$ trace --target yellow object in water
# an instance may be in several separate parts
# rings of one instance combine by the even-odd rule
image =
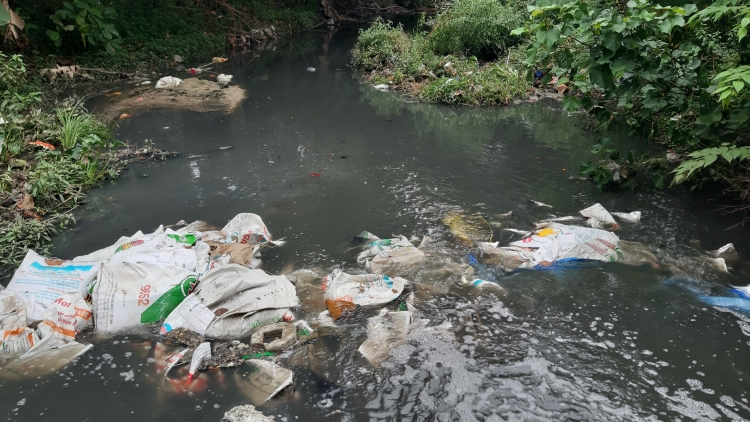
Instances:
[[[468,214],[463,211],[449,211],[443,219],[442,222],[449,227],[452,233],[456,236],[465,241],[492,241],[493,232],[491,227],[484,217],[478,214]]]

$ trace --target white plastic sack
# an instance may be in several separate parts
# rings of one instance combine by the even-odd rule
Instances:
[[[368,335],[366,340],[357,350],[373,365],[377,365],[395,349],[403,343],[408,333],[409,326],[412,319],[412,315],[410,311],[389,312],[384,309],[380,315],[368,319],[367,330]]]
[[[367,272],[377,274],[383,274],[393,276],[411,271],[425,258],[424,253],[413,245],[406,237],[402,236],[391,239],[380,239],[367,232],[362,232],[371,235],[367,240],[373,240],[367,245],[367,249],[361,252],[357,258],[358,263],[364,264]]]
[[[386,276],[372,274],[358,275],[351,275],[337,269],[334,272],[323,278],[323,288],[325,291],[325,298],[336,301],[346,301],[363,306],[385,304],[399,297],[409,282],[405,279],[398,277],[393,278]]]
[[[0,330],[10,330],[16,328],[22,328],[27,326],[27,315],[26,306],[24,298],[20,293],[6,290],[0,290]]]
[[[6,365],[0,373],[0,377],[9,378],[14,377],[27,379],[47,375],[56,372],[93,347],[91,344],[82,344],[74,341],[68,342],[56,337],[49,337],[42,339],[23,355]]]
[[[197,283],[197,277],[195,273],[180,267],[149,263],[138,264],[134,263],[122,263],[120,264],[105,264],[102,268],[92,295],[96,329],[102,332],[113,332],[144,323],[151,323],[165,318],[184,298],[188,296]]]
[[[641,218],[641,211],[634,211],[629,213],[617,212],[610,213],[615,217],[626,222],[633,223],[640,222]]]
[[[266,226],[263,222],[260,216],[250,213],[242,213],[237,215],[222,228],[221,233],[224,237],[223,243],[237,242],[247,244],[262,244],[273,240]],[[280,247],[285,242],[273,242],[273,243]]]
[[[167,77],[163,77],[156,82],[155,88],[159,89],[174,86],[180,85],[183,81],[184,80],[171,76],[165,76]]]
[[[108,264],[131,263],[144,263],[163,264],[181,267],[191,271],[195,271],[198,260],[196,253],[192,246],[196,241],[195,235],[189,234],[182,235],[171,230],[160,227],[155,233],[136,238],[118,247],[107,262]]]
[[[584,260],[617,261],[623,259],[623,254],[619,246],[619,238],[613,233],[603,230],[577,226],[569,226],[557,224],[534,232],[532,236],[510,243],[510,245],[534,249],[533,260],[521,265],[520,268],[533,267],[540,263],[545,262],[549,263],[561,260],[571,259]]]
[[[104,262],[110,259],[115,252],[122,246],[144,236],[143,232],[139,231],[130,237],[126,236],[121,237],[115,244],[96,251],[89,254],[77,257],[72,260],[74,262]]]
[[[36,332],[30,328],[26,326],[0,330],[0,362],[9,359],[17,357],[22,355],[39,343],[39,338]]]
[[[44,319],[39,326],[39,331],[44,338],[51,336],[55,336],[67,341],[74,341],[77,333],[92,325],[92,313],[90,307],[77,291],[64,294],[52,303],[45,311]]]
[[[581,215],[590,219],[597,220],[607,226],[617,224],[612,215],[600,204],[598,203],[580,211]]]
[[[80,292],[82,297],[86,297],[88,293],[87,289],[89,285],[97,276],[100,266],[99,262],[85,262],[55,261],[47,260],[30,249],[7,287],[7,291],[14,291],[22,294],[26,303],[27,317],[28,324],[40,321],[44,318],[44,313],[47,307],[64,293],[71,292]]]
[[[164,322],[161,330],[163,334],[178,328],[186,328],[211,338],[222,339],[231,339],[244,337],[260,326],[279,321],[290,309],[299,305],[294,285],[284,276],[272,276],[261,270],[247,268],[237,264],[228,264],[209,271],[203,278],[193,294],[177,307]]]

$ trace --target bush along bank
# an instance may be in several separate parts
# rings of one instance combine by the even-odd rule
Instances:
[[[24,53],[27,64],[42,68],[75,64],[82,67],[104,69],[115,74],[148,71],[171,64],[177,55],[187,62],[210,57],[229,48],[237,48],[239,39],[257,39],[256,32],[273,26],[276,33],[283,35],[308,29],[318,23],[321,18],[316,1],[265,0],[238,0],[229,2],[224,0],[132,0],[120,2],[103,2],[99,0],[54,0],[42,2],[23,2],[10,0],[9,5],[26,24],[21,28],[10,25],[4,28],[0,16],[0,35],[13,28],[9,38]],[[107,77],[113,74],[104,72],[95,75]]]
[[[722,182],[729,192],[737,193],[744,199],[749,199],[750,173],[747,160],[750,156],[750,92],[750,55],[747,32],[750,21],[750,4],[741,0],[721,0],[676,6],[641,0],[619,3],[579,1],[555,4],[541,2],[529,7],[530,15],[528,23],[512,32],[532,39],[527,51],[528,64],[544,71],[543,82],[552,81],[569,86],[572,94],[562,102],[568,111],[580,110],[590,114],[603,130],[615,119],[627,121],[633,131],[669,149],[665,156],[653,157],[622,154],[604,138],[594,147],[591,152],[601,155],[601,159],[582,164],[581,171],[601,187],[633,184],[638,171],[646,170],[658,186],[688,182],[697,187],[709,181]]]
[[[528,66],[524,63],[523,51],[519,46],[527,37],[510,34],[513,29],[524,22],[526,11],[517,5],[508,4],[495,0],[456,0],[448,5],[433,18],[426,22],[423,15],[414,34],[407,34],[402,27],[380,20],[361,32],[352,53],[352,64],[364,73],[368,81],[382,89],[400,90],[426,101],[466,105],[492,105],[509,104],[515,99],[523,97],[531,86],[531,79],[526,78]]]
[[[85,191],[100,184],[104,180],[116,177],[122,167],[134,157],[156,155],[163,158],[165,154],[148,146],[137,155],[133,154],[134,150],[114,140],[106,124],[86,111],[80,104],[69,100],[56,105],[44,105],[44,95],[26,80],[26,68],[20,55],[8,56],[0,52],[0,268],[14,265],[20,262],[29,248],[47,254],[51,234],[74,221],[69,211],[85,201]]]

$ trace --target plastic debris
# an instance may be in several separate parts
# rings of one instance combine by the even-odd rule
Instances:
[[[476,214],[471,215],[461,211],[449,211],[442,220],[443,224],[447,225],[453,234],[464,241],[471,242],[491,241],[493,236],[492,227],[483,216]]]
[[[90,307],[78,291],[69,293],[64,293],[47,308],[44,315],[44,320],[38,325],[38,330],[43,338],[52,336],[60,338],[67,341],[74,341],[76,334],[92,325],[92,311]]]
[[[337,269],[334,272],[323,278],[323,288],[325,292],[325,297],[327,300],[338,301],[336,300],[350,302],[356,305],[365,306],[385,304],[399,297],[410,283],[405,279],[398,277],[393,278],[386,276],[370,274],[360,275],[351,275]]]
[[[201,68],[191,68],[187,69],[187,72],[191,74],[199,74],[203,72],[203,69]]]
[[[166,318],[169,313],[178,306],[197,284],[197,273],[181,267],[159,263],[142,263],[124,262],[104,265],[92,294],[93,309],[96,316],[96,330],[106,334],[142,324],[155,322]]]
[[[222,86],[227,86],[231,81],[233,77],[232,75],[220,74],[216,77],[216,79],[217,83]]]
[[[147,85],[151,84],[151,81],[147,80],[142,82],[141,81],[140,85]]]
[[[544,207],[553,208],[551,205],[545,204],[544,203],[533,200],[531,200],[529,201],[539,207]]]
[[[396,348],[405,341],[412,318],[411,312],[407,311],[390,312],[384,308],[379,315],[368,319],[367,330],[368,335],[366,341],[357,349],[372,365],[377,365]]]
[[[244,365],[234,374],[238,388],[250,401],[254,405],[261,405],[277,394],[282,390],[292,384],[293,378],[293,372],[270,361],[254,359],[250,359],[245,361]]]
[[[194,293],[189,296],[168,315],[161,328],[162,335],[178,328],[187,328],[199,334],[218,339],[241,338],[263,325],[280,321],[289,310],[299,304],[294,287],[285,276],[271,276],[260,270],[254,270],[235,264],[227,264],[211,270],[203,276]]]
[[[196,347],[193,353],[187,382],[191,382],[195,376],[203,362],[211,358],[211,346],[209,342],[205,342]]]
[[[614,226],[617,224],[612,215],[600,204],[598,203],[580,211],[580,214],[588,219],[587,224],[594,228],[604,228],[610,226]]]
[[[390,86],[387,84],[378,84],[373,86],[376,89],[383,92],[389,92],[390,90]]]
[[[642,213],[639,211],[634,211],[629,213],[617,212],[610,213],[615,217],[623,221],[631,223],[635,223],[640,222]]]
[[[27,321],[29,325],[44,319],[46,309],[65,292],[79,292],[83,298],[88,296],[88,287],[97,277],[101,265],[97,262],[83,262],[63,261],[47,259],[37,254],[33,250],[29,250],[7,287],[7,291],[20,293],[24,298],[26,309]]]
[[[308,67],[306,70],[309,72],[314,72],[317,70],[313,67]]]
[[[335,322],[342,317],[350,314],[356,310],[356,305],[350,301],[342,300],[336,300],[326,299],[326,307],[329,315]]]
[[[495,218],[500,219],[510,217],[514,214],[513,213],[512,211],[508,211],[510,212],[500,214],[496,214],[492,216]]]
[[[222,57],[213,57],[212,60],[213,63],[223,63],[227,61],[229,59]]]
[[[158,80],[155,86],[155,88],[160,89],[175,86],[182,84],[183,80],[182,79],[171,76],[167,76]]]
[[[364,265],[368,273],[380,274],[392,276],[410,274],[425,258],[425,254],[417,248],[404,236],[388,239],[381,239],[369,232],[361,232],[358,238],[369,241],[365,250],[358,254],[357,258],[357,262]]]

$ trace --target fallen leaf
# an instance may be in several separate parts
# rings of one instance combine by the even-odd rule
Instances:
[[[105,94],[106,98],[107,97],[117,96],[123,94],[120,92],[113,92],[111,93]]]
[[[28,193],[24,193],[23,197],[16,203],[16,207],[20,210],[29,211],[34,209],[35,207],[33,197]]]
[[[217,76],[215,74],[211,74],[210,76],[209,74],[209,78],[214,78]]]
[[[561,94],[568,90],[568,86],[564,84],[561,84],[556,87],[558,94]]]
[[[228,60],[227,58],[219,57],[213,57],[212,62],[215,63],[223,63],[227,61]]]
[[[126,113],[124,113],[119,116],[119,119],[126,119],[131,117],[131,115]]]

